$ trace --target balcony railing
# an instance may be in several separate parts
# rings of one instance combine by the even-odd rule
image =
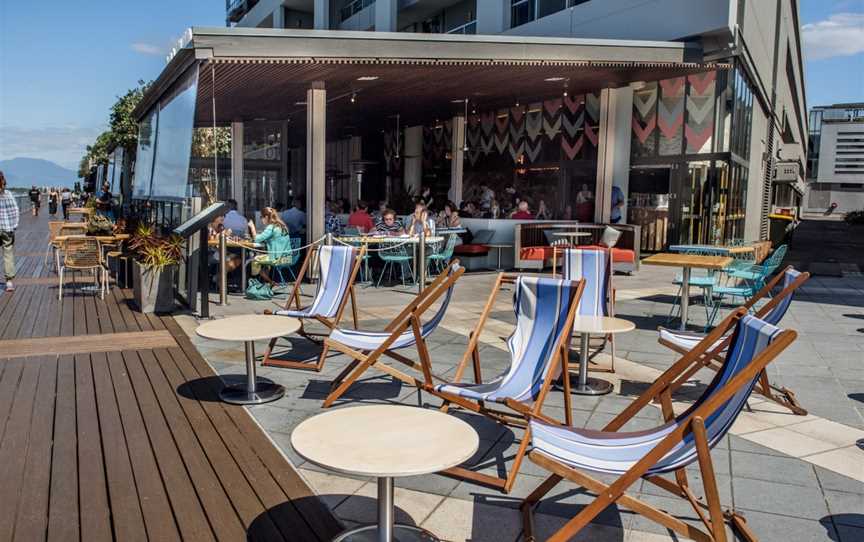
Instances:
[[[476,34],[476,20],[473,20],[447,31],[448,34]]]
[[[367,7],[375,3],[375,0],[355,0],[342,7],[340,11],[340,22],[343,22]]]

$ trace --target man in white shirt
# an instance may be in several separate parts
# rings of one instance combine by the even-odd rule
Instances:
[[[13,292],[15,288],[12,281],[15,277],[16,265],[15,267],[14,252],[15,231],[19,223],[20,212],[14,196],[10,191],[6,190],[6,180],[2,171],[0,171],[0,249],[3,253],[4,270],[6,279],[5,288],[6,292]]]

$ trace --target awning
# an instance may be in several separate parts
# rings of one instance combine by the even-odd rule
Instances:
[[[724,64],[699,62],[701,50],[688,43],[620,40],[430,34],[234,28],[194,28],[189,43],[169,63],[135,112],[139,119],[190,65],[198,63],[201,69],[195,120],[197,125],[212,125],[213,101],[215,95],[216,121],[281,120],[305,114],[305,93],[313,82],[323,82],[328,92],[328,101],[339,102],[327,112],[329,122],[360,111],[366,119],[398,114],[408,123],[448,114],[459,100],[468,99],[486,109],[543,96],[621,86],[636,81],[651,81],[730,67]]]

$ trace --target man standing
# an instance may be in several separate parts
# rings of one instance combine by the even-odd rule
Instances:
[[[16,200],[11,192],[6,189],[6,180],[2,171],[0,171],[0,250],[3,254],[4,269],[6,282],[5,289],[7,292],[11,292],[15,289],[12,281],[15,277],[14,243],[16,230],[19,222],[19,211]]]
[[[32,210],[33,216],[38,216],[39,211],[41,203],[41,193],[34,184],[31,189],[28,193],[32,204]]]
[[[625,197],[621,188],[613,184],[611,198],[611,206],[610,221],[613,225],[621,222],[623,217],[622,212],[625,202]]]

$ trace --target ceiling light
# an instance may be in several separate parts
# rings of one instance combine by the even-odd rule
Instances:
[[[544,79],[544,81],[549,82],[560,82],[565,80],[565,78],[556,76],[557,77],[549,77]]]
[[[355,103],[356,101],[356,92],[355,92],[353,93],[352,94],[350,100],[351,103]]]
[[[303,105],[307,105],[307,102],[305,101],[299,101],[295,102],[295,105],[299,106]]]
[[[374,81],[380,78],[378,77],[380,76],[362,76],[357,78],[357,81]]]
[[[461,104],[466,102],[469,100],[465,99],[455,99],[451,100],[451,103],[457,104]]]

